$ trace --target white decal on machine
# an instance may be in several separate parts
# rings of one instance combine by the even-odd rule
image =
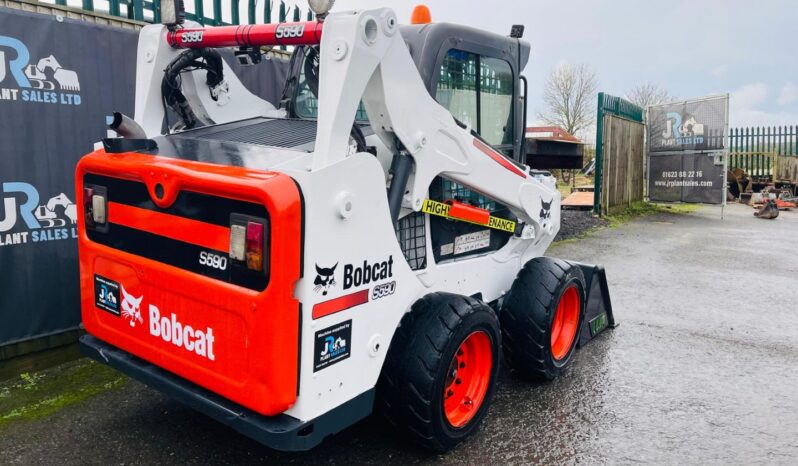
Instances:
[[[170,318],[165,317],[161,317],[161,312],[157,306],[149,304],[149,331],[152,336],[160,337],[165,341],[213,361],[215,360],[214,347],[215,338],[213,334],[213,329],[209,327],[204,331],[193,328],[178,321],[176,314],[172,313]]]
[[[181,39],[183,43],[193,43],[202,42],[203,38],[203,31],[189,31],[182,34]]]
[[[490,229],[470,233],[456,237],[454,243],[454,254],[460,254],[488,247],[490,244]]]
[[[275,38],[277,39],[302,37],[304,35],[304,31],[305,27],[304,24],[299,24],[297,25],[281,25],[276,28],[275,33]]]

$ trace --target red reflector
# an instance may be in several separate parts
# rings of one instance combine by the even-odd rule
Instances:
[[[94,222],[92,212],[92,201],[94,193],[94,189],[84,187],[83,194],[83,199],[84,215],[85,223],[87,227],[94,227]]]
[[[472,206],[453,200],[447,200],[445,203],[450,205],[448,216],[452,218],[458,219],[473,223],[479,224],[488,225],[490,221],[490,212],[484,209],[478,207]]]
[[[250,221],[247,223],[246,234],[246,254],[247,268],[256,271],[262,271],[263,267],[264,225],[263,224]]]

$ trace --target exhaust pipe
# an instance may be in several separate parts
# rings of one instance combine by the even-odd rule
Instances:
[[[142,127],[132,119],[118,112],[114,112],[112,117],[107,117],[107,122],[109,129],[113,130],[121,137],[128,139],[147,139],[147,136]]]

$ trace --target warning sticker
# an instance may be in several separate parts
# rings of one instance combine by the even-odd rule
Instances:
[[[94,278],[95,306],[116,316],[120,316],[119,304],[120,290],[120,286],[118,282],[106,278],[95,274]]]
[[[314,354],[314,362],[313,371],[316,372],[324,368],[337,363],[350,357],[350,353],[352,329],[352,321],[351,319],[321,330],[315,333]]]
[[[495,229],[512,233],[514,233],[516,228],[516,222],[514,221],[492,216],[489,217],[489,221],[487,225],[482,223],[472,222],[458,218],[454,218],[449,215],[450,206],[447,204],[428,199],[426,199],[422,207],[422,212],[429,214],[443,217],[459,221],[486,226]]]
[[[448,243],[440,246],[440,255],[449,255],[453,253],[454,249],[454,244],[452,243]]]
[[[490,230],[483,230],[455,237],[454,246],[454,253],[455,255],[477,250],[490,246]]]

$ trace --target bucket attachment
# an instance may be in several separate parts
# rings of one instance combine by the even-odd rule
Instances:
[[[579,347],[583,346],[603,331],[617,326],[614,319],[605,271],[605,269],[601,266],[568,261],[572,264],[580,267],[584,275],[586,296],[585,313],[578,343]]]

